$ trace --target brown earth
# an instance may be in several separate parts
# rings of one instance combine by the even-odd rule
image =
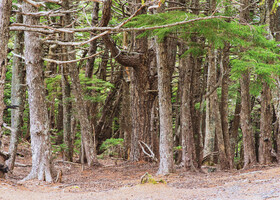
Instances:
[[[7,174],[6,180],[0,180],[0,200],[48,200],[52,199],[71,200],[81,199],[86,200],[120,200],[118,199],[129,200],[177,200],[181,199],[192,200],[224,200],[228,199],[235,200],[249,199],[253,200],[264,199],[280,199],[280,167],[276,165],[272,166],[257,166],[253,169],[242,171],[232,171],[224,172],[218,170],[214,172],[208,172],[207,168],[204,168],[204,173],[187,172],[180,168],[177,168],[175,173],[165,176],[156,176],[157,165],[149,163],[132,163],[109,158],[100,160],[102,167],[94,168],[83,167],[78,163],[72,163],[62,162],[59,158],[54,161],[56,170],[63,170],[62,182],[50,184],[33,180],[22,183],[18,182],[27,175],[30,170],[31,156],[28,143],[21,145],[18,152],[25,157],[17,156],[17,166],[12,174]],[[157,182],[162,179],[167,182],[154,184],[150,183],[140,184],[140,178],[147,172],[152,175]],[[5,149],[9,146],[6,144]]]

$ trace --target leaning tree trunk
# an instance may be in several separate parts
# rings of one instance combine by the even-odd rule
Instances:
[[[172,115],[171,92],[171,78],[172,74],[170,68],[173,67],[168,65],[168,52],[167,41],[166,37],[163,41],[158,41],[159,39],[157,37],[156,48],[157,58],[158,80],[159,102],[159,106],[160,128],[160,162],[159,167],[158,174],[167,174],[173,172],[173,146]]]
[[[4,103],[4,96],[5,80],[6,76],[7,56],[8,49],[9,31],[10,18],[12,5],[12,0],[1,0],[0,3],[0,135],[2,132],[3,118],[3,114],[4,110],[6,107]]]
[[[27,74],[26,72],[26,80],[28,88],[28,98],[30,114],[30,133],[31,137],[32,159],[32,168],[30,173],[24,180],[34,179],[37,178],[40,180],[50,182],[53,180],[51,174],[51,146],[49,134],[49,130],[48,115],[47,109],[45,101],[45,93],[43,75],[42,47],[42,45],[39,36],[36,32],[25,32],[25,61]],[[24,16],[24,24],[32,26],[33,25],[39,25],[39,18],[32,16]],[[23,3],[23,12],[27,13],[31,13],[38,12],[38,10],[27,3]]]
[[[11,134],[9,150],[10,157],[8,161],[9,170],[13,170],[16,156],[18,141],[21,131],[22,133],[23,119],[24,102],[25,96],[25,89],[24,84],[25,78],[24,67],[22,59],[16,56],[13,57],[12,76],[11,101],[11,104],[19,106],[17,109],[12,109],[11,114],[11,126],[12,130]],[[19,31],[15,33],[14,50],[15,54],[19,55],[23,55],[24,45],[24,31]],[[19,12],[16,16],[16,23],[23,23],[23,16]]]

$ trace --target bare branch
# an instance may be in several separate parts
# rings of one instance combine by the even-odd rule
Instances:
[[[5,123],[3,123],[3,127],[6,128],[6,129],[12,131],[10,132],[15,132],[15,129],[14,129],[10,127]]]
[[[158,161],[156,157],[155,156],[155,155],[148,145],[142,141],[138,141],[139,144],[144,154],[146,155],[152,159],[157,162]],[[146,152],[144,147],[143,146],[143,145],[148,149],[150,153],[148,153]]]
[[[33,6],[38,8],[42,6],[45,7],[46,7],[44,3],[42,2],[36,2],[32,0],[24,0],[25,2],[31,4]]]
[[[57,29],[49,26],[45,26],[44,24],[44,26],[40,26],[34,25],[33,26],[21,24],[19,23],[13,23],[13,26],[22,26],[30,28],[34,28],[45,29],[49,29],[53,31],[53,33],[56,32],[62,32],[69,33],[73,34],[74,32],[68,29],[62,28]]]
[[[63,61],[56,60],[45,58],[42,59],[46,61],[48,62],[52,62],[58,64],[66,64],[73,63],[88,59],[96,56],[104,52],[102,51],[100,52],[99,52],[90,56],[75,60]]]

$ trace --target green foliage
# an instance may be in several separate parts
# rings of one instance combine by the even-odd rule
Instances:
[[[161,179],[158,181],[153,178],[152,175],[147,172],[141,177],[140,183],[141,181],[141,185],[142,184],[148,183],[155,184],[161,183],[166,184],[166,181],[162,179]]]
[[[145,31],[139,36],[157,36],[162,42],[167,35],[176,33],[177,35],[188,43],[189,48],[182,56],[189,54],[196,56],[206,55],[206,49],[198,42],[193,42],[191,38],[193,34],[198,38],[204,38],[205,43],[212,46],[217,49],[223,49],[225,43],[229,43],[233,47],[231,51],[231,66],[232,64],[231,78],[237,80],[241,74],[248,70],[254,75],[261,76],[263,80],[272,85],[274,80],[272,79],[271,74],[279,75],[280,64],[279,59],[277,43],[273,40],[268,40],[266,37],[267,33],[264,26],[247,26],[239,24],[238,22],[214,18],[216,19],[203,20],[171,27]],[[140,15],[136,17],[125,26],[130,27],[149,27],[165,25],[189,20],[205,16],[201,15],[199,16],[179,11],[171,11],[173,12],[168,12],[151,15]],[[252,90],[255,94],[259,85],[254,85]],[[253,82],[253,84],[258,84],[257,82]]]
[[[93,78],[86,78],[84,72],[83,72],[79,74],[79,75],[81,83],[84,87],[83,87],[85,95],[85,99],[94,102],[102,102],[106,99],[108,92],[110,92],[113,87],[114,89],[114,85],[101,79],[99,79],[95,76],[93,76]],[[94,95],[87,95],[89,94],[93,94],[89,92],[92,91],[94,92]]]
[[[100,150],[103,151],[103,155],[112,156],[121,156],[123,155],[124,147],[124,140],[121,138],[110,138],[103,142],[101,146],[100,145]]]

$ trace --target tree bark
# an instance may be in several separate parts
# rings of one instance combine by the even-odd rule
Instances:
[[[34,32],[25,32],[25,61],[27,74],[26,77],[28,88],[28,98],[30,114],[30,133],[31,137],[32,159],[32,168],[30,173],[24,180],[34,179],[37,178],[42,181],[52,182],[51,167],[51,146],[49,134],[49,127],[48,114],[45,99],[45,93],[43,75],[42,47],[42,45],[38,34]],[[24,16],[24,24],[29,25],[39,25],[39,18],[32,16]],[[23,3],[23,12],[30,13],[39,11],[28,3]]]
[[[89,78],[91,78],[93,74],[94,67],[95,61],[95,57],[94,57],[87,59],[86,67],[85,76]],[[98,20],[99,4],[98,2],[93,2],[93,6],[92,17],[91,25],[94,26],[97,24],[98,24]],[[90,56],[96,53],[97,47],[97,40],[93,40],[95,41],[90,42],[90,48],[89,46],[88,56]],[[93,33],[92,32],[91,37],[93,37]]]
[[[157,37],[156,46],[157,58],[158,80],[159,102],[159,106],[160,128],[160,162],[159,167],[158,174],[167,174],[173,172],[174,168],[173,163],[173,146],[172,115],[171,92],[171,87],[170,83],[172,74],[170,68],[173,67],[168,65],[168,48],[166,38],[161,42]]]
[[[250,112],[251,112],[249,88],[250,82],[250,75],[247,69],[242,75],[241,80],[240,78],[241,94],[241,114],[240,112],[241,127],[243,135],[244,156],[244,168],[248,167],[256,163],[256,154],[254,144],[254,138],[251,125],[251,119]]]
[[[8,48],[9,32],[9,28],[11,12],[12,4],[12,0],[1,0],[0,3],[0,54],[0,134],[2,134],[2,126],[4,122],[3,119],[3,113],[6,107],[4,103],[4,93],[5,83],[6,73],[7,59]]]
[[[13,131],[11,133],[9,151],[10,157],[8,161],[8,166],[11,171],[14,169],[14,165],[16,157],[18,141],[20,135],[22,135],[23,117],[25,94],[26,87],[24,87],[25,77],[25,71],[24,73],[25,68],[22,59],[15,56],[13,57],[12,76],[11,101],[11,105],[16,105],[20,106],[16,109],[12,109],[11,114],[11,127]],[[23,55],[24,45],[24,31],[19,31],[15,33],[14,50],[15,54],[19,55]],[[16,16],[16,23],[23,23],[23,16],[19,12]]]
[[[222,128],[224,140],[226,156],[227,156],[227,161],[231,170],[233,167],[233,159],[231,150],[230,139],[229,131],[228,116],[228,95],[229,75],[229,56],[230,44],[226,43],[224,48],[222,52],[221,62],[222,70],[223,78],[222,76],[221,91],[221,110],[221,118]]]
[[[215,124],[217,119],[215,114],[216,110],[216,96],[212,94],[216,92],[216,89],[213,93],[206,98],[206,119],[205,140],[204,145],[203,156],[204,158],[210,155],[214,152],[215,136]],[[213,87],[216,83],[216,69],[215,54],[213,49],[209,47],[208,60],[208,67],[207,88],[207,92],[213,91]],[[213,161],[213,159],[211,155],[210,158],[210,163],[214,162]]]
[[[254,144],[254,138],[251,125],[251,119],[250,112],[251,112],[249,87],[250,83],[250,74],[248,70],[248,68],[242,75],[241,80],[240,78],[241,94],[241,106],[242,104],[240,116],[242,133],[243,133],[244,158],[244,168],[248,167],[256,163],[256,154]],[[240,16],[242,23],[243,21],[248,22],[250,18],[249,13],[249,0],[243,0],[243,4],[241,7],[242,9],[240,13]]]
[[[72,136],[73,132],[71,130],[71,116],[72,116],[71,112],[72,108],[72,104],[70,99],[71,95],[71,89],[67,74],[66,76],[64,66],[61,67],[62,81],[62,94],[63,114],[63,141],[66,147],[63,154],[64,160],[68,161],[72,161],[73,157],[73,145]]]
[[[272,162],[271,149],[272,151],[272,134],[271,136],[272,130],[272,119],[271,98],[271,94],[270,89],[268,84],[264,82],[262,91],[261,96],[261,112],[260,127],[260,131],[259,152],[259,163],[264,165],[269,164]]]
[[[180,58],[179,67],[179,71],[181,79],[181,110],[180,115],[181,113],[180,122],[181,134],[182,156],[182,165],[186,167],[187,169],[191,169],[194,170],[195,166],[195,150],[193,133],[192,112],[192,90],[191,86],[192,78],[192,72],[194,69],[194,65],[193,58],[191,58],[191,54],[187,56],[182,58]],[[182,43],[179,48],[180,48],[180,54],[184,53],[186,49],[182,46],[184,45]]]
[[[79,77],[79,71],[76,63],[71,63],[67,65],[69,69],[69,72],[72,84],[73,92],[75,99],[76,106],[81,127],[81,132],[83,145],[85,152],[86,157],[88,166],[92,166],[98,163],[97,159],[95,139],[95,130],[93,125],[91,124],[88,116],[87,107],[86,101],[84,100],[82,88]],[[77,58],[76,57],[75,53],[69,53],[68,55],[68,59],[70,60],[74,60]],[[63,4],[64,9],[68,10],[70,6],[70,2],[68,1],[64,1]],[[66,41],[73,41],[73,34],[68,34],[67,32],[66,37]],[[71,23],[69,20],[72,17],[68,16],[63,20],[65,20],[65,24],[68,25]],[[75,47],[71,46],[67,48],[68,52],[74,51]]]
[[[130,90],[131,98],[131,109],[132,129],[131,142],[130,161],[138,161],[144,159],[144,154],[140,150],[138,143],[140,141],[146,142],[147,137],[150,133],[150,114],[154,99],[155,99],[155,94],[148,92],[150,91],[155,80],[155,76],[150,75],[150,67],[151,59],[154,55],[153,51],[148,51],[148,45],[147,38],[137,38],[137,35],[141,34],[140,32],[133,36],[135,43],[133,44],[134,48],[132,49],[136,52],[130,53],[124,52],[119,50],[116,45],[108,35],[104,35],[102,38],[106,46],[106,47],[110,49],[112,55],[118,63],[127,67],[132,67],[131,80],[131,86]],[[111,0],[107,0],[104,8],[110,11]],[[107,11],[107,15],[103,14],[104,17],[111,18]],[[141,0],[135,0],[134,3],[141,3]],[[146,10],[142,10],[139,14],[144,14]]]

